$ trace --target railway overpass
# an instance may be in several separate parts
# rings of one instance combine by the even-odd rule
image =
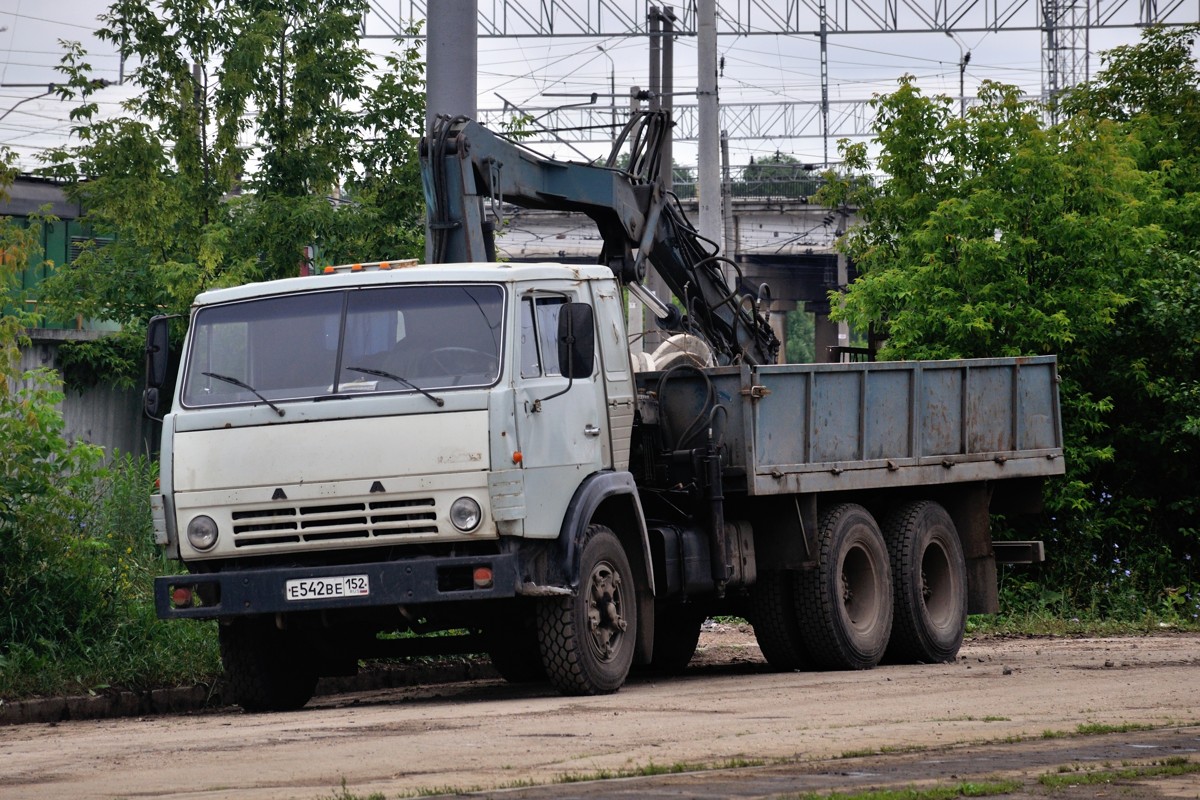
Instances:
[[[756,287],[765,282],[770,288],[772,325],[781,342],[786,342],[787,314],[806,311],[815,315],[814,351],[819,362],[830,358],[828,347],[850,345],[845,327],[828,322],[828,292],[844,287],[855,275],[853,268],[835,248],[835,240],[856,221],[853,209],[833,209],[816,203],[814,196],[819,180],[805,175],[762,182],[732,182],[725,215],[726,255],[736,262],[746,284]],[[500,257],[512,261],[562,261],[568,263],[596,263],[603,243],[593,222],[583,214],[533,210],[504,206],[498,227],[497,246]],[[693,185],[685,183],[674,187],[689,218],[695,221],[698,209]],[[787,359],[787,352],[781,352],[781,362]]]

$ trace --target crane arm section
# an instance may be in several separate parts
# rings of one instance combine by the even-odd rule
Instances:
[[[617,143],[630,142],[630,171],[602,165],[565,162],[549,159],[487,129],[469,118],[439,118],[432,137],[422,142],[421,165],[430,232],[426,260],[437,264],[494,260],[494,247],[483,211],[484,202],[507,203],[526,208],[581,212],[594,221],[604,243],[599,258],[630,291],[649,305],[663,328],[698,334],[712,347],[718,363],[774,363],[779,344],[763,312],[770,298],[765,286],[753,292],[740,284],[730,287],[721,266],[737,267],[719,254],[716,244],[704,238],[690,225],[677,201],[649,176],[657,175],[661,142],[670,123],[666,112],[642,112],[627,126]],[[684,308],[684,313],[655,297],[641,285],[649,261]]]

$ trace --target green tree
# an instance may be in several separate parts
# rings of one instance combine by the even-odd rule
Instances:
[[[1183,555],[1200,555],[1196,518],[1197,411],[1196,364],[1200,362],[1200,318],[1196,314],[1197,236],[1196,66],[1190,50],[1194,31],[1150,30],[1139,45],[1113,51],[1097,80],[1067,98],[1061,124],[1044,126],[1040,108],[1021,102],[1017,88],[987,83],[964,121],[956,118],[949,98],[925,98],[909,77],[876,104],[877,168],[888,177],[874,186],[842,179],[830,186],[824,202],[857,205],[863,223],[841,243],[863,276],[839,300],[838,315],[863,329],[869,322],[888,337],[882,357],[923,358],[1059,353],[1069,478],[1050,483],[1047,523],[1057,551],[1047,574],[1075,605],[1114,610],[1119,578],[1134,588],[1141,609],[1161,600],[1163,582],[1192,580]],[[866,145],[845,145],[847,164],[861,172],[871,168]]]
[[[786,354],[788,363],[812,363],[816,361],[815,352],[815,315],[807,311],[801,306],[787,314]]]
[[[117,117],[101,118],[93,96],[100,86],[82,48],[69,42],[61,68],[68,79],[59,93],[80,105],[73,111],[75,143],[47,154],[47,171],[70,180],[69,193],[84,206],[86,223],[112,243],[88,249],[41,286],[42,303],[62,315],[116,320],[127,327],[126,342],[136,342],[139,329],[153,313],[185,311],[194,295],[207,288],[296,275],[309,247],[325,262],[410,257],[423,250],[416,146],[423,116],[422,68],[416,46],[403,47],[398,55],[377,59],[359,44],[357,27],[367,0],[117,0],[101,18],[106,26],[96,35],[116,45],[123,58],[135,66],[128,79],[139,90]],[[131,348],[119,338],[66,349],[67,361],[134,365],[137,361],[98,351]]]

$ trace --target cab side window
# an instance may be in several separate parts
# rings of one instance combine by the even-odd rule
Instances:
[[[558,317],[566,298],[558,295],[535,295],[524,298],[521,304],[521,377],[528,378],[559,375],[556,337],[557,333]]]

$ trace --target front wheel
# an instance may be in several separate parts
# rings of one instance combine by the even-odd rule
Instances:
[[[893,594],[888,551],[876,521],[866,509],[856,504],[840,504],[822,514],[819,527],[817,567],[800,571],[796,586],[796,616],[809,656],[816,666],[833,669],[868,669],[877,665],[884,654],[891,630],[893,611]]]
[[[586,533],[580,560],[580,585],[573,596],[543,599],[539,604],[537,617],[540,649],[547,676],[558,690],[567,695],[593,695],[614,693],[623,685],[631,666],[637,638],[637,591],[627,557],[617,537],[604,525],[590,525]]]
[[[233,692],[235,702],[248,712],[290,711],[303,707],[314,694],[318,676],[312,661],[313,651],[303,647],[295,634],[277,629],[271,620],[236,619],[219,627],[219,646],[226,679]]]
[[[517,601],[508,606],[483,628],[483,637],[487,651],[496,670],[507,683],[528,683],[545,682],[546,676],[539,648],[536,616],[532,605]]]

